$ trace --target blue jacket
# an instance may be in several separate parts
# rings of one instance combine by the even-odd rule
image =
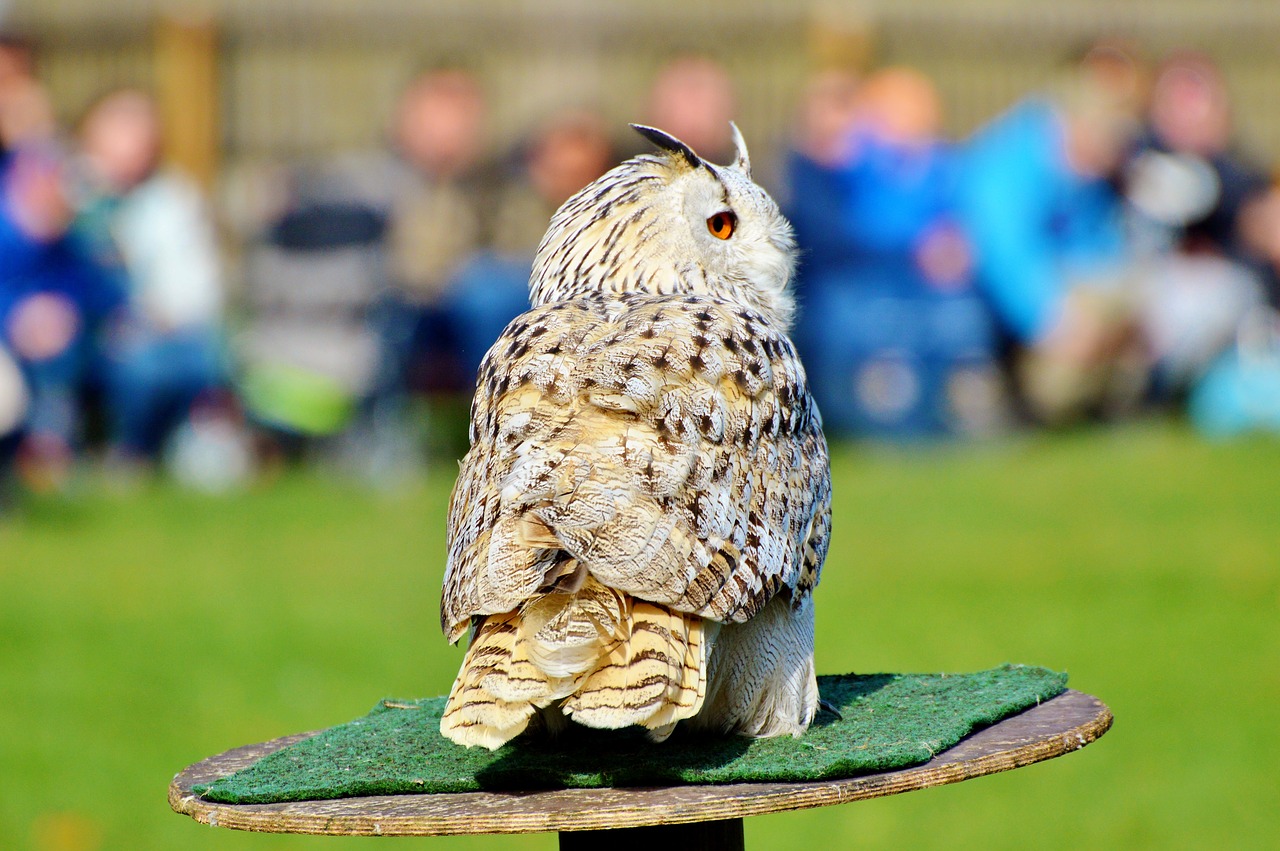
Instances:
[[[913,295],[929,288],[916,264],[916,251],[924,235],[932,228],[955,220],[956,160],[953,151],[940,143],[912,150],[883,143],[870,134],[861,134],[855,141],[855,152],[848,162],[834,167],[820,165],[798,154],[792,154],[788,169],[792,200],[788,210],[802,253],[802,280],[815,287],[837,284],[889,294]]]
[[[1035,99],[1022,102],[978,132],[967,144],[961,178],[960,204],[962,217],[976,252],[978,283],[1008,331],[1021,342],[1035,342],[1055,325],[1067,289],[1075,281],[1116,271],[1127,259],[1120,200],[1107,181],[1077,175],[1067,163],[1062,122],[1049,103]]]
[[[0,340],[7,341],[9,313],[16,304],[27,296],[38,293],[56,293],[69,299],[81,313],[85,326],[92,326],[123,302],[123,293],[118,281],[96,263],[77,237],[71,233],[47,242],[30,237],[17,225],[8,188],[8,176],[12,158],[0,155]]]

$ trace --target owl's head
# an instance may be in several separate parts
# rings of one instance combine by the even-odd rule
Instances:
[[[740,132],[732,127],[738,154],[732,164],[723,166],[706,162],[684,143],[657,129],[631,125],[660,149],[656,155],[641,155],[618,166],[567,200],[553,217],[536,255],[530,289],[534,306],[596,293],[644,292],[708,294],[750,306],[788,328],[795,305],[788,287],[794,269],[795,247],[791,228],[771,196],[752,180],[749,156]]]

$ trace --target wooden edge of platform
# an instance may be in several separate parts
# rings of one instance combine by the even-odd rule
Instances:
[[[727,819],[850,802],[949,784],[1020,767],[1070,753],[1092,743],[1109,729],[1114,719],[1107,706],[1092,696],[1072,690],[977,732],[920,766],[844,779],[809,782],[582,789],[527,792],[481,792],[383,796],[251,805],[231,805],[205,801],[191,789],[239,770],[272,752],[317,733],[304,733],[234,749],[192,765],[175,777],[168,791],[172,809],[207,825],[259,832],[337,835],[434,835],[499,834],[612,829]]]

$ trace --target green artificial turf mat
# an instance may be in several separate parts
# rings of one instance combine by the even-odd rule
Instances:
[[[649,742],[640,730],[598,731],[575,726],[556,740],[538,736],[517,739],[496,751],[458,746],[440,736],[438,726],[445,699],[383,700],[367,716],[330,729],[268,755],[247,768],[193,791],[212,802],[246,804],[393,794],[622,786],[820,780],[898,769],[922,763],[974,731],[1051,698],[1065,690],[1066,675],[1038,667],[1009,665],[971,674],[891,674],[819,676],[820,694],[841,716],[823,709],[803,738],[748,739],[739,737],[674,736],[662,745]]]

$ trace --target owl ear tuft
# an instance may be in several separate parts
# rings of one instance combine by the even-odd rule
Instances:
[[[730,124],[733,140],[736,151],[736,155],[733,166],[743,172],[747,177],[751,177],[751,167],[750,158],[746,143],[744,138],[736,124],[731,121]]]
[[[670,153],[682,156],[690,166],[695,168],[703,165],[701,158],[687,145],[664,131],[648,126],[637,124],[629,125],[640,134],[659,148]]]

